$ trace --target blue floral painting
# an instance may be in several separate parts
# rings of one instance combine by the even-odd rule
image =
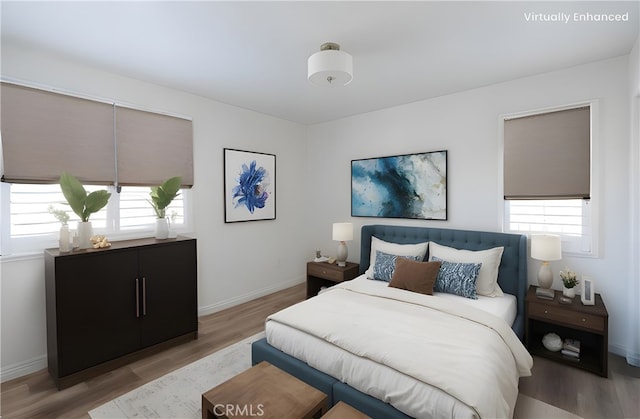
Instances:
[[[232,222],[275,219],[275,155],[269,154],[230,149],[224,148],[225,193],[225,222]]]
[[[352,216],[441,220],[447,220],[447,151],[432,152],[366,159],[352,160],[352,198],[351,207]]]

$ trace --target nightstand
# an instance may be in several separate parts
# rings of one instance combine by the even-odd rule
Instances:
[[[337,283],[350,280],[356,278],[359,273],[359,264],[355,263],[347,262],[345,267],[340,267],[335,264],[329,264],[325,262],[307,262],[307,299],[317,295],[321,288],[322,287],[329,287]]]
[[[558,301],[562,295],[562,291],[555,291],[554,300],[547,300],[536,297],[534,286],[530,286],[526,299],[526,344],[530,354],[544,357],[568,365],[583,369],[607,378],[608,372],[608,313],[600,294],[595,294],[595,305],[591,306],[582,305],[580,298],[576,296],[571,304],[562,304]],[[547,350],[542,343],[542,339],[545,334],[554,332],[563,340],[567,338],[579,340],[581,344],[580,351],[580,358],[577,359]]]

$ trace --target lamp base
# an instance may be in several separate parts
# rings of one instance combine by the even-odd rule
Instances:
[[[536,297],[544,299],[553,300],[555,296],[555,292],[553,290],[546,288],[542,288],[538,287],[536,290]]]
[[[348,250],[345,242],[344,241],[340,241],[337,250],[336,261],[338,266],[341,267],[345,267],[346,265],[346,261],[348,254]]]

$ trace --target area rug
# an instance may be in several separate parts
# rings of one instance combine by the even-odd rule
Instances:
[[[217,385],[251,367],[251,343],[263,337],[265,333],[259,333],[163,376],[123,395],[89,412],[92,419],[139,419],[144,418],[179,419],[201,419],[201,395]],[[536,419],[540,418],[557,419],[580,419],[578,416],[520,393],[517,400],[514,419]]]

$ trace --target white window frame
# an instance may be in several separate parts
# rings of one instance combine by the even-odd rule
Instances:
[[[539,233],[555,233],[561,236],[563,254],[571,256],[598,258],[600,251],[599,229],[600,186],[599,181],[601,172],[602,148],[599,121],[599,100],[593,99],[588,101],[518,113],[504,114],[499,116],[499,164],[498,177],[499,203],[498,220],[503,232],[528,235]],[[591,237],[588,241],[578,237],[558,232],[544,231],[531,231],[527,232],[511,230],[509,216],[510,207],[509,200],[504,200],[504,125],[506,120],[520,117],[524,117],[539,114],[566,110],[590,105],[591,117],[591,148],[590,152],[591,158],[591,190],[586,219],[583,225],[584,229],[591,233]]]
[[[58,233],[44,233],[21,237],[11,237],[10,192],[10,184],[0,181],[0,258],[4,260],[31,254],[41,254],[45,248],[58,248]],[[111,241],[116,241],[148,237],[153,237],[155,230],[155,225],[150,223],[140,227],[121,230],[117,224],[119,216],[119,194],[115,193],[115,187],[106,187],[112,194],[107,205],[107,225],[105,229],[94,228],[94,234],[103,234]],[[179,234],[187,234],[193,232],[192,212],[192,189],[182,189],[180,193],[183,200],[183,222],[175,225],[175,231]],[[70,222],[70,229],[75,230],[75,223]],[[150,204],[148,209],[152,211]]]

